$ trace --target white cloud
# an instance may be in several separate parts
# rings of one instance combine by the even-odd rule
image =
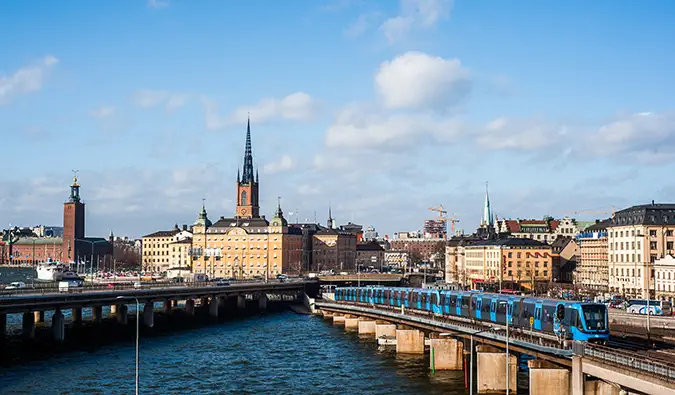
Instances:
[[[106,106],[104,105],[90,112],[90,115],[97,118],[106,118],[111,116],[114,115],[115,111],[115,107],[113,106]]]
[[[0,105],[9,104],[16,96],[40,90],[43,86],[46,73],[60,61],[54,56],[47,56],[38,62],[32,65],[21,68],[10,75],[0,75]]]
[[[376,13],[360,14],[355,21],[350,24],[347,28],[343,30],[343,35],[348,38],[354,38],[358,37],[362,35],[375,23]]]
[[[302,92],[296,92],[280,99],[272,98],[266,98],[253,105],[247,106],[241,106],[237,108],[226,117],[219,115],[217,103],[207,97],[202,97],[202,103],[204,107],[206,124],[207,128],[211,130],[217,130],[232,124],[241,124],[246,122],[250,113],[252,120],[257,123],[261,123],[274,118],[279,118],[296,121],[306,121],[312,119],[317,113],[319,109],[319,102],[306,93]]]
[[[476,136],[477,143],[481,146],[490,149],[501,149],[532,150],[550,147],[562,142],[566,135],[568,135],[568,128],[564,125],[558,125],[550,123],[540,119],[510,119],[505,117],[501,117],[490,122],[480,129]]]
[[[184,106],[189,98],[189,95],[184,93],[176,93],[163,90],[157,90],[143,89],[134,93],[132,100],[135,105],[142,108],[152,108],[163,105],[168,112],[174,111]]]
[[[170,4],[169,3],[168,1],[154,0],[148,0],[147,5],[149,8],[153,8],[157,9],[161,8],[166,7]]]
[[[421,52],[411,51],[397,57],[390,61],[383,62],[375,75],[375,86],[384,106],[391,109],[404,108],[433,107],[448,107],[457,104],[468,95],[471,89],[470,72],[463,67],[458,59],[446,59],[429,55]]]
[[[392,44],[405,38],[414,29],[426,29],[433,28],[440,20],[448,17],[453,5],[453,0],[401,0],[400,5],[400,11],[399,15],[389,18],[382,23],[380,28],[390,44]]]
[[[265,165],[263,169],[265,173],[269,174],[273,174],[288,171],[293,169],[295,164],[291,157],[288,155],[283,155],[278,161],[269,163]]]

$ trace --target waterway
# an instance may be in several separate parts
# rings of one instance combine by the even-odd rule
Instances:
[[[185,330],[165,331],[142,337],[140,341],[140,392],[146,394],[389,394],[466,394],[463,372],[429,372],[427,356],[397,356],[394,350],[379,348],[372,339],[360,338],[357,334],[345,331],[320,318],[286,311],[249,316]],[[135,349],[132,336],[127,340],[117,340],[84,349],[62,352],[0,367],[0,394],[132,394],[134,390],[134,363]],[[12,271],[13,281],[20,281],[15,269],[1,269],[4,283]]]

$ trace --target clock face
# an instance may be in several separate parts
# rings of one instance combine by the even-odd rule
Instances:
[[[241,213],[245,215],[246,213],[247,215],[247,210],[248,209],[245,208],[241,209]]]

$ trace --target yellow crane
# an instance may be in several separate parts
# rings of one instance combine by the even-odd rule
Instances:
[[[451,231],[454,236],[455,230],[455,223],[460,222],[460,221],[457,217],[456,219],[454,214],[453,213],[452,217],[446,217],[443,215],[448,213],[447,209],[446,211],[441,203],[440,205],[439,203],[439,207],[432,207],[428,208],[428,210],[438,212],[439,216],[438,220],[443,221],[451,223]]]

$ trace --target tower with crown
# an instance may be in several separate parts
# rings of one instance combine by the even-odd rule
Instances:
[[[259,178],[257,172],[254,174],[252,149],[251,146],[250,117],[247,123],[247,129],[245,150],[243,167],[241,175],[238,170],[237,179],[237,197],[236,216],[243,219],[252,218],[259,218]]]
[[[85,238],[85,204],[81,201],[80,192],[80,185],[78,184],[77,171],[74,171],[73,183],[70,187],[71,192],[69,198],[64,204],[64,219],[63,223],[64,229],[63,233],[62,258],[65,261],[70,262],[74,260],[78,257],[77,245],[77,241]]]

